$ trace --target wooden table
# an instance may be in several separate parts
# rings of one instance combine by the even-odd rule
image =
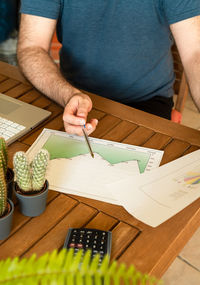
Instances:
[[[0,259],[16,256],[29,256],[35,252],[39,255],[47,251],[62,247],[68,227],[89,227],[112,231],[113,238],[111,259],[117,259],[128,264],[134,264],[139,270],[161,277],[171,263],[196,230],[200,224],[200,198],[172,218],[156,228],[152,228],[142,223],[133,217],[122,207],[86,198],[58,193],[50,190],[48,197],[48,204],[45,212],[37,218],[26,217],[20,214],[18,206],[15,206],[13,228],[8,239],[0,242]],[[92,95],[94,107],[89,116],[98,118],[99,124],[92,136],[104,139],[163,150],[164,154],[162,164],[166,163],[200,148],[200,132],[192,129],[131,108],[107,99]],[[52,116],[31,132],[9,146],[9,166],[12,167],[12,158],[14,153],[19,150],[27,150],[41,132],[44,127],[63,131],[62,113],[63,109],[34,89],[23,77],[16,68],[5,63],[0,63],[0,92],[45,109],[52,112]]]

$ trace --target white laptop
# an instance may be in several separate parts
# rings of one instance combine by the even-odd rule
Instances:
[[[0,93],[0,137],[4,137],[8,145],[13,142],[17,139],[22,136],[35,127],[49,116],[50,116],[51,112],[42,109],[26,103],[16,99]]]

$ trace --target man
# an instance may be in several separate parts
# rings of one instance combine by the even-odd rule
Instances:
[[[173,66],[171,54],[172,36],[175,40],[185,69],[192,96],[198,108],[200,108],[200,0],[193,0],[100,0],[22,0],[21,13],[21,23],[18,50],[18,60],[22,70],[35,87],[64,107],[63,119],[66,132],[82,135],[82,126],[86,123],[88,113],[92,108],[92,100],[80,90],[86,90],[160,116],[170,119],[171,110],[173,105],[173,85],[174,79]],[[51,41],[56,25],[57,25],[58,38],[63,45],[60,54],[60,62],[61,72],[53,62],[48,53]],[[86,124],[88,135],[94,131],[98,122],[95,118]]]

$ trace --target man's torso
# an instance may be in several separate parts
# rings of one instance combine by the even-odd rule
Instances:
[[[194,0],[95,0],[22,0],[21,12],[45,17],[49,18],[58,19],[58,23],[57,27],[58,37],[62,44],[60,56],[60,64],[63,75],[73,84],[77,87],[127,104],[132,102],[146,100],[158,95],[169,97],[173,95],[173,83],[174,79],[173,64],[170,50],[172,42],[172,38],[169,26],[171,24],[200,14],[200,0]]]
[[[171,41],[169,28],[166,23],[154,1],[147,0],[143,1],[124,0],[120,1],[112,0],[107,1],[97,0],[74,0],[63,1],[62,14],[58,27],[58,34],[63,44],[60,61],[62,71],[65,77],[72,83],[78,87],[121,102],[126,103],[148,99],[156,95],[171,96],[173,93],[172,86],[174,78],[173,71],[173,66],[170,51]]]

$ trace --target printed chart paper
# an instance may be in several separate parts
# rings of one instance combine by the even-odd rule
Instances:
[[[136,218],[149,225],[155,227],[159,225],[176,214],[194,201],[200,197],[200,150],[191,153],[171,162],[151,171],[132,177],[107,185],[108,188],[121,203],[126,210]]]
[[[106,187],[107,184],[147,171],[159,166],[161,160],[163,155],[163,151],[145,148],[103,140],[90,137],[90,143],[94,154],[94,158],[91,157],[84,138],[79,136],[69,135],[67,133],[48,129],[44,129],[43,131],[31,147],[27,152],[29,158],[32,160],[34,155],[42,148],[44,148],[48,150],[50,154],[50,160],[47,172],[47,178],[50,185],[50,189],[66,193],[78,195],[115,204],[119,204],[118,200],[115,197]]]

